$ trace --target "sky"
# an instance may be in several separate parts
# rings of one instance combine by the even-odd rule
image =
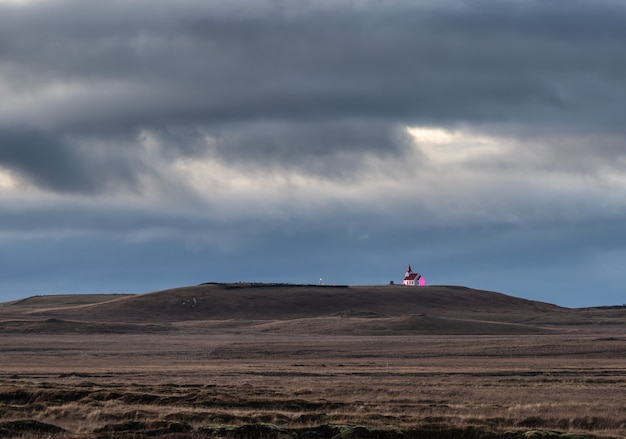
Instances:
[[[626,304],[626,25],[626,4],[616,0],[300,0],[112,0],[100,3],[78,0],[0,0],[0,301],[42,294],[91,293],[140,293],[200,283],[242,281],[363,285],[400,283],[408,263],[432,285],[461,285],[571,307]]]

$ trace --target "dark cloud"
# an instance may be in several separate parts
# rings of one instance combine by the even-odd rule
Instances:
[[[138,179],[143,167],[120,148],[99,144],[99,140],[67,138],[37,131],[32,129],[0,129],[0,167],[8,168],[23,178],[35,184],[57,192],[96,193],[109,189],[117,189],[126,188],[137,189]]]
[[[330,177],[349,177],[364,166],[362,161],[370,155],[382,157],[397,155],[402,156],[410,146],[412,141],[404,129],[376,122],[369,123],[360,120],[322,123],[296,123],[270,122],[246,124],[238,127],[228,126],[226,130],[220,127],[213,132],[209,131],[211,138],[209,147],[212,154],[227,163],[238,164],[257,167],[261,166],[273,171],[283,168],[290,168],[306,174],[324,175]]]
[[[213,151],[224,159],[268,158],[267,163],[283,159],[288,167],[298,157],[348,155],[356,151],[379,154],[401,153],[403,148],[389,137],[402,124],[452,126],[462,124],[514,126],[516,137],[534,133],[623,132],[621,110],[626,92],[622,79],[626,63],[621,55],[626,9],[615,2],[523,2],[420,3],[324,3],[304,5],[260,0],[251,4],[229,3],[110,2],[89,6],[68,0],[33,4],[2,4],[0,18],[0,73],[11,86],[1,89],[5,99],[18,104],[4,111],[9,122],[45,132],[46,153],[66,169],[7,161],[14,153],[5,152],[5,163],[43,186],[64,191],[76,180],[90,192],[135,184],[133,174],[142,172],[137,133],[146,128],[177,137],[166,145],[176,156]],[[125,143],[130,152],[120,155],[113,145],[121,133],[136,140]],[[213,149],[198,141],[198,131],[217,133]],[[92,148],[93,137],[106,152],[95,160],[84,152]],[[31,133],[21,148],[33,152]],[[309,168],[324,175],[322,164]],[[4,137],[18,141],[10,131]],[[97,163],[103,172],[92,172]]]
[[[79,116],[75,125],[67,119],[57,123],[72,126],[124,126],[126,118],[141,126],[269,119],[292,120],[329,119],[348,116],[448,124],[462,121],[527,120],[539,125],[547,115],[556,123],[574,119],[602,126],[611,124],[611,120],[592,115],[620,104],[625,90],[621,80],[626,63],[619,55],[625,32],[621,26],[626,10],[616,3],[578,3],[575,8],[564,2],[474,2],[456,5],[395,3],[385,4],[323,4],[319,7],[260,1],[244,6],[236,2],[230,5],[186,3],[109,3],[92,8],[70,1],[47,3],[40,7],[3,6],[3,65],[30,88],[57,82],[79,82],[105,102],[102,113],[94,112],[87,119],[80,117],[85,102],[79,99],[66,107]],[[98,86],[123,85],[113,104],[98,94]]]

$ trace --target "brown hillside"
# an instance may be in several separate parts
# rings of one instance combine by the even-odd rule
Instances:
[[[241,319],[246,320],[282,320],[333,316],[368,317],[374,316],[385,317],[425,314],[455,318],[487,320],[511,323],[523,323],[531,319],[538,319],[558,313],[567,314],[568,310],[553,305],[521,299],[498,293],[451,286],[408,287],[398,286],[362,286],[344,287],[277,284],[209,284],[172,289],[88,305],[36,311],[38,315],[65,316],[78,319],[106,321],[138,322]]]
[[[76,323],[76,331],[97,331],[96,322],[102,326],[102,331],[141,331],[153,325],[174,328],[184,324],[199,328],[239,326],[248,330],[281,333],[403,334],[412,333],[463,334],[495,334],[532,333],[550,330],[589,330],[623,324],[626,311],[625,307],[576,309],[568,309],[545,303],[522,299],[498,293],[457,286],[406,287],[397,285],[373,286],[332,286],[273,284],[208,284],[173,289],[140,295],[116,296],[103,295],[100,299],[62,296],[39,297],[0,305],[0,320],[5,319],[4,329],[14,331],[19,328],[17,314],[28,320],[38,319],[38,325],[23,325],[26,331],[38,330],[56,332],[62,328],[57,319],[67,322],[87,322],[90,326]]]

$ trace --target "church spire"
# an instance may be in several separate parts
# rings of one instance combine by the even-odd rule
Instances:
[[[409,264],[407,268],[407,270],[405,274],[405,277],[407,277],[411,274],[413,273],[410,264]]]

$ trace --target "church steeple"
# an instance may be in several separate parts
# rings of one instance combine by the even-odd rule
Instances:
[[[407,268],[407,270],[405,274],[405,278],[408,277],[409,277],[409,275],[413,273],[410,264],[409,264]]]

